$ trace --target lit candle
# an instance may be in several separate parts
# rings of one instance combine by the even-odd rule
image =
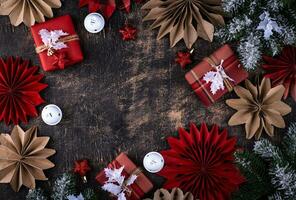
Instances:
[[[87,31],[91,33],[98,33],[103,30],[103,29],[105,25],[105,21],[102,15],[98,13],[91,13],[87,15],[84,21],[84,25]]]
[[[161,171],[164,166],[164,161],[163,157],[160,153],[156,152],[148,152],[150,153],[146,154],[143,160],[143,164],[145,169],[149,172],[153,173],[157,173],[157,172]]]
[[[42,119],[47,125],[52,125],[50,126],[56,125],[61,121],[62,117],[62,113],[61,109],[57,106],[53,104],[48,104],[50,105],[45,106],[42,111],[41,115]]]

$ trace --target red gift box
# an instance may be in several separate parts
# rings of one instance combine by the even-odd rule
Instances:
[[[129,189],[131,192],[126,194],[126,198],[129,200],[138,200],[142,199],[144,195],[150,191],[153,187],[153,185],[151,182],[127,156],[126,154],[122,153],[120,155],[107,166],[107,168],[114,169],[118,169],[123,166],[124,166],[123,172],[122,174],[127,180],[132,174],[137,175],[137,178],[134,183],[130,186],[129,185]],[[104,170],[103,170],[96,176],[96,180],[103,186],[108,179],[106,178]]]
[[[83,56],[80,45],[78,36],[76,32],[71,18],[68,14],[64,16],[58,17],[47,21],[43,23],[37,24],[31,27],[31,32],[35,42],[36,47],[36,51],[39,55],[42,67],[46,71],[51,71],[59,69],[64,69],[64,68],[79,62],[83,61]],[[49,48],[49,45],[45,45],[42,40],[40,33],[42,29],[49,31],[62,31],[68,34],[67,35],[61,36],[57,42],[62,42],[68,47],[60,49]]]
[[[248,74],[243,68],[243,67],[229,45],[226,44],[214,52],[213,54],[206,58],[192,69],[192,70],[185,75],[187,81],[198,96],[205,106],[209,106],[216,101],[222,96],[228,92],[232,91],[233,87],[248,78]],[[211,91],[211,84],[214,82],[207,82],[203,77],[209,72],[221,73],[217,75],[219,76],[223,73],[229,78],[223,78],[224,89],[219,89],[215,93]]]

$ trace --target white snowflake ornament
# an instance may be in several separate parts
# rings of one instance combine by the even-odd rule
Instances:
[[[271,18],[269,13],[265,11],[265,12],[262,13],[259,18],[260,18],[261,22],[259,24],[257,28],[257,30],[263,30],[264,32],[264,36],[265,40],[269,40],[272,35],[273,35],[273,31],[278,33],[280,34],[282,33],[282,29],[281,28],[277,23],[276,21],[275,21]]]
[[[216,71],[212,71],[208,72],[204,75],[203,80],[207,82],[205,83],[210,83],[211,81],[211,87],[210,85],[211,92],[214,96],[216,94],[219,89],[224,90],[225,88],[224,83],[224,79],[227,79],[231,81],[235,81],[233,79],[228,76],[224,70],[223,66],[224,60],[221,60],[221,61],[220,65],[216,66],[212,66],[216,69]]]
[[[51,48],[55,50],[59,50],[65,48],[67,48],[67,45],[63,42],[61,42],[59,41],[60,37],[69,35],[69,33],[64,32],[61,30],[57,30],[49,31],[46,29],[42,29],[39,31],[39,35],[41,36],[42,41],[46,47]]]

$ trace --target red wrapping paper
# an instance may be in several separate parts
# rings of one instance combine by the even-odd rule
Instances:
[[[79,40],[76,40],[64,43],[69,47],[57,50],[53,56],[48,56],[46,51],[39,53],[40,60],[42,66],[45,71],[51,71],[61,69],[82,61],[83,59],[83,55],[81,49]],[[57,30],[61,30],[65,32],[69,33],[69,35],[75,35],[76,33],[72,20],[69,14],[64,16],[58,17],[47,21],[43,23],[37,24],[31,27],[31,31],[36,47],[44,45],[38,31],[42,29],[47,29],[48,31]]]
[[[137,174],[137,178],[134,184],[131,185],[130,188],[132,192],[130,196],[129,197],[126,193],[127,200],[138,200],[142,199],[144,195],[150,191],[153,187],[153,185],[149,179],[141,172],[142,173]],[[137,168],[137,166],[128,158],[126,154],[122,153],[118,156],[118,157],[107,166],[108,168],[117,169],[121,167],[122,166],[124,166],[123,174],[127,179]],[[96,180],[102,185],[107,181],[104,170],[103,170],[96,176]]]
[[[187,81],[195,92],[196,94],[205,106],[209,106],[216,101],[225,94],[229,92],[226,86],[224,90],[217,90],[216,94],[212,94],[210,89],[211,83],[207,83],[202,79],[206,73],[210,71],[216,71],[205,58],[203,61],[198,64],[189,72],[185,76]],[[211,55],[208,57],[215,58],[215,65],[219,65],[222,59],[224,60],[223,67],[227,75],[235,81],[228,81],[233,87],[238,84],[244,80],[248,78],[248,74],[243,68],[243,67],[229,45],[226,44],[217,50]],[[198,81],[196,79],[191,71],[192,71],[197,75]]]

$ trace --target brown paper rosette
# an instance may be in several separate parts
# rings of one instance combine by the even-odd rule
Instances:
[[[49,137],[37,137],[37,127],[33,127],[25,132],[18,126],[15,126],[12,131],[11,135],[7,134],[0,134],[0,183],[10,183],[14,191],[19,191],[20,187],[23,185],[31,189],[35,188],[35,180],[47,180],[47,179],[43,172],[44,169],[48,169],[54,167],[54,164],[47,159],[51,155],[55,154],[55,150],[51,149],[45,148],[49,140]]]
[[[260,85],[255,86],[248,80],[245,81],[246,88],[237,85],[234,89],[236,93],[241,99],[231,99],[226,101],[226,104],[233,108],[237,110],[237,111],[230,119],[228,123],[231,126],[245,124],[246,136],[247,139],[250,139],[255,136],[256,139],[259,139],[264,129],[268,135],[272,137],[274,134],[274,126],[280,128],[284,128],[285,124],[283,116],[291,112],[291,107],[281,101],[284,93],[285,89],[283,85],[279,85],[273,88],[272,89],[270,79],[264,78]]]
[[[193,44],[194,44],[198,37],[200,37],[208,41],[212,41],[214,32],[214,26],[219,25],[224,25],[223,12],[221,4],[221,0],[149,0],[141,9],[149,9],[150,11],[147,15],[142,21],[155,20],[151,27],[152,29],[160,27],[157,39],[163,38],[166,34],[170,33],[170,43],[171,47],[175,46],[177,42],[178,42],[183,38],[187,47],[187,48],[191,48]]]
[[[47,18],[52,18],[53,16],[52,8],[57,8],[61,7],[61,1],[59,0],[0,0],[0,15],[9,15],[10,19],[12,25],[17,26],[24,22],[26,26],[31,26],[35,24],[35,22],[44,22],[45,20],[44,16],[49,17]]]
[[[192,194],[188,192],[185,195],[182,190],[178,188],[173,188],[171,192],[165,189],[160,189],[155,192],[154,195],[153,199],[144,199],[147,200],[194,200],[194,198]]]

